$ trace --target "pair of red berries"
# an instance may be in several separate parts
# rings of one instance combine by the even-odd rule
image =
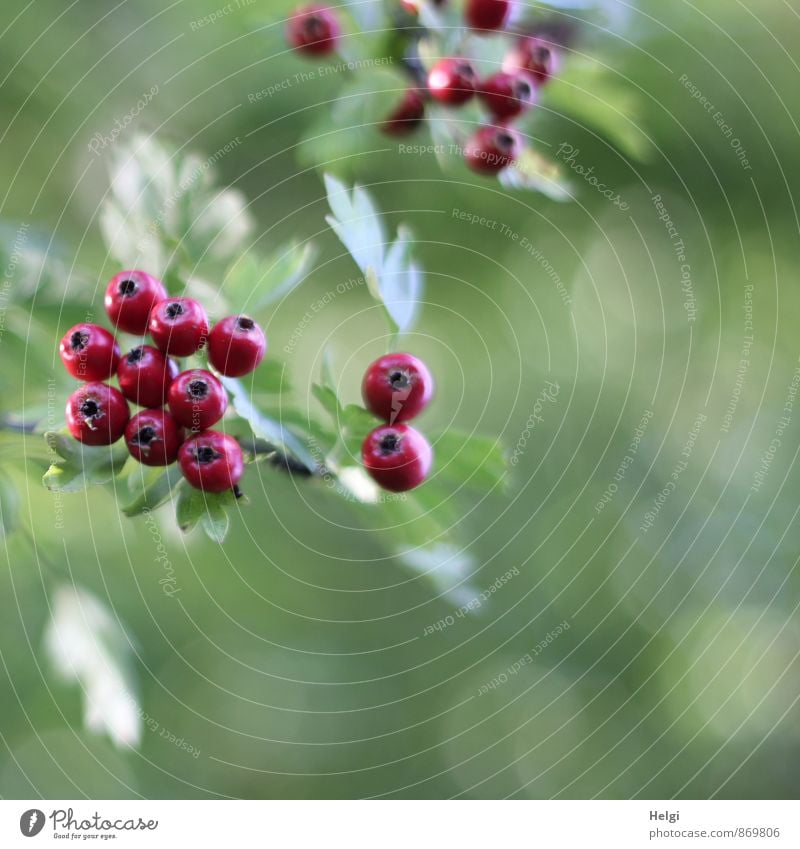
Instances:
[[[61,340],[61,358],[70,375],[87,382],[69,397],[66,412],[68,428],[75,438],[88,445],[111,445],[124,435],[129,452],[138,461],[149,466],[166,466],[179,459],[184,476],[192,486],[216,493],[234,488],[242,476],[244,466],[241,448],[234,438],[207,429],[221,419],[229,401],[219,378],[203,368],[181,372],[171,356],[189,356],[208,343],[210,363],[222,374],[241,377],[256,368],[266,352],[266,339],[260,327],[247,316],[230,316],[216,324],[210,334],[206,313],[198,302],[185,298],[168,298],[161,281],[141,271],[125,271],[115,276],[108,285],[105,298],[106,311],[117,329],[140,336],[149,331],[157,346],[139,345],[122,357],[117,340],[105,329],[89,322],[74,326]],[[130,418],[128,400],[147,409]],[[102,382],[117,374],[119,390]]]
[[[418,415],[428,404],[433,394],[434,384],[430,372],[422,361],[408,353],[393,353],[380,358],[370,365],[363,379],[362,394],[365,405],[372,413],[386,422],[369,433],[362,445],[362,460],[367,471],[382,488],[395,492],[409,491],[419,485],[427,478],[432,464],[433,454],[430,444],[420,432],[404,423]]]

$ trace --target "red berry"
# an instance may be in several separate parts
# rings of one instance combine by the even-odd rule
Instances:
[[[431,69],[428,76],[428,85],[431,96],[443,103],[449,105],[459,105],[468,101],[475,92],[478,81],[478,77],[472,64],[465,59],[453,58],[439,60]]]
[[[520,136],[513,130],[505,127],[486,126],[479,129],[470,139],[467,143],[464,150],[464,157],[467,164],[474,171],[485,174],[495,174],[510,165],[517,159],[521,146]]]
[[[298,51],[314,55],[323,55],[334,51],[341,34],[341,28],[337,17],[332,9],[318,4],[311,4],[299,8],[295,11],[287,22],[286,33],[289,44]]]
[[[81,323],[71,328],[62,339],[60,345],[60,356],[65,367],[72,376],[82,381],[102,381],[111,377],[116,370],[120,354],[120,348],[112,334],[100,326],[89,323]]]
[[[142,345],[133,349],[120,359],[117,371],[118,382],[123,395],[130,401],[147,408],[161,407],[166,401],[168,389],[179,371],[178,365],[171,359],[167,358],[160,350],[148,345]]]
[[[107,313],[113,325],[119,330],[137,335],[146,334],[151,310],[158,301],[166,297],[166,291],[161,281],[144,272],[131,270],[121,272],[111,279],[107,287],[104,302]]]
[[[422,95],[418,89],[410,88],[405,91],[401,100],[380,125],[381,132],[391,136],[404,135],[413,132],[420,124],[424,118],[425,110],[425,103]]]
[[[510,14],[512,5],[511,0],[467,0],[464,14],[467,23],[471,28],[479,30],[496,30],[504,28]]]
[[[223,492],[234,488],[242,477],[244,466],[242,450],[237,441],[232,437],[217,431],[206,431],[187,440],[179,449],[179,461],[183,475],[192,487],[209,492]]]
[[[226,376],[237,377],[245,375],[253,371],[264,358],[267,346],[265,334],[259,325],[252,319],[244,315],[225,317],[213,327],[209,339],[209,359],[214,368]]]
[[[425,437],[413,428],[405,424],[381,426],[373,430],[366,438],[362,446],[362,459],[368,473],[384,489],[395,492],[403,492],[414,488],[422,483],[429,473],[432,462],[432,449]]]
[[[95,446],[112,444],[122,436],[130,415],[127,402],[119,390],[101,382],[92,382],[83,385],[69,396],[66,407],[66,416],[68,428],[73,437],[87,445]]]
[[[553,44],[535,36],[521,37],[513,49],[508,53],[503,61],[502,67],[504,71],[511,73],[519,71],[526,71],[531,74],[538,85],[546,83],[558,70],[559,58],[559,53]]]
[[[525,72],[518,72],[513,74],[498,72],[483,82],[479,96],[486,107],[497,120],[508,119],[516,116],[532,106],[536,100],[536,89],[533,79]]]
[[[220,381],[211,373],[202,369],[193,369],[181,373],[171,384],[168,394],[168,403],[170,411],[177,422],[194,431],[205,430],[213,425],[221,419],[228,405],[228,397]]]
[[[362,396],[366,407],[378,417],[392,424],[412,419],[420,413],[428,404],[433,394],[434,384],[433,379],[426,365],[419,359],[407,353],[394,353],[382,357],[371,364],[365,374],[362,385]]]
[[[125,440],[130,454],[139,462],[148,466],[166,466],[172,464],[177,458],[179,449],[184,437],[184,431],[171,415],[163,410],[145,410],[132,417],[125,428]]]
[[[157,346],[165,353],[179,357],[189,356],[202,348],[206,341],[209,329],[208,320],[204,309],[197,301],[187,298],[165,298],[155,305],[150,316],[149,331]]]

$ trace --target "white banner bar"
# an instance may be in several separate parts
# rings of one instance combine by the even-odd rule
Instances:
[[[486,849],[490,847],[529,849],[564,847],[568,849],[667,847],[800,848],[800,803],[769,801],[696,801],[676,802],[612,801],[100,801],[0,801],[0,847],[34,846],[52,842],[150,847],[284,847],[400,849],[436,847],[440,849]]]

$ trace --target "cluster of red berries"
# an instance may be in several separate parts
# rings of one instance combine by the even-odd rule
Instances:
[[[395,492],[403,492],[413,489],[425,480],[431,468],[433,455],[431,446],[421,433],[405,423],[419,414],[428,404],[433,394],[433,379],[423,361],[407,353],[393,353],[382,357],[371,364],[365,374],[362,385],[362,394],[365,406],[375,415],[386,422],[369,433],[362,444],[362,460],[367,471],[382,488]]]
[[[512,121],[536,104],[539,89],[556,71],[558,56],[555,45],[539,36],[512,33],[507,29],[515,6],[514,0],[465,0],[464,16],[467,26],[479,33],[502,33],[513,36],[514,43],[503,59],[501,70],[485,79],[480,78],[473,62],[466,58],[449,57],[439,60],[430,70],[424,84],[416,83],[406,89],[399,104],[390,112],[381,124],[381,130],[390,135],[404,135],[416,129],[424,120],[427,100],[431,99],[450,107],[460,107],[477,95],[492,120],[479,128],[464,145],[463,154],[466,164],[474,171],[485,174],[496,174],[516,161],[522,149],[521,135],[510,125]],[[336,51],[342,28],[333,9],[313,3],[297,9],[287,24],[287,38],[293,49],[313,55],[324,55]],[[410,13],[418,12],[416,0],[400,0],[402,6]],[[439,0],[433,5],[444,6],[448,0]]]
[[[228,396],[220,380],[208,370],[196,368],[181,372],[173,357],[189,357],[207,345],[209,362],[220,374],[234,377],[248,374],[258,366],[266,352],[266,338],[260,327],[247,316],[230,316],[219,321],[210,332],[207,314],[199,302],[188,298],[169,298],[161,281],[142,271],[122,271],[109,282],[103,303],[114,329],[139,336],[150,334],[155,345],[139,344],[123,356],[116,338],[106,329],[90,322],[73,326],[60,341],[60,356],[69,374],[84,382],[67,400],[66,415],[69,432],[85,445],[110,445],[124,437],[129,453],[146,466],[167,466],[178,460],[184,477],[194,487],[213,493],[235,489],[244,471],[241,446],[232,436],[208,429],[221,419],[228,405]],[[131,417],[128,401],[146,409]],[[119,389],[104,382],[116,375]]]

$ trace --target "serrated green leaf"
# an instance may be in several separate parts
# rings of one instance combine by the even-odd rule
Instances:
[[[283,449],[292,455],[312,472],[316,470],[317,464],[310,452],[296,436],[279,422],[273,419],[257,408],[251,400],[243,385],[238,379],[221,376],[220,380],[231,395],[231,404],[238,415],[248,422],[254,434]]]
[[[57,454],[59,459],[53,462],[43,478],[44,485],[52,491],[71,492],[78,492],[88,487],[108,483],[120,472],[128,458],[128,451],[123,441],[111,446],[87,446],[62,433],[48,432],[44,437],[51,450]]]
[[[326,220],[350,253],[363,274],[367,275],[370,269],[380,269],[383,264],[385,244],[385,235],[379,212],[367,191],[357,184],[350,190],[340,181],[326,173],[325,180],[328,200],[332,213]]]
[[[503,448],[499,441],[491,438],[449,430],[433,440],[435,460],[435,470],[437,477],[444,478],[458,485],[471,488],[490,489],[504,482],[508,475],[508,467]]]
[[[154,510],[174,497],[174,490],[183,480],[179,465],[175,464],[162,471],[160,469],[156,475],[151,474],[147,475],[145,484],[140,490],[134,499],[121,509],[126,516],[133,517]],[[133,473],[129,481],[142,479],[138,474]]]
[[[192,487],[187,486],[180,490],[178,496],[176,506],[176,520],[179,527],[182,531],[187,532],[194,528],[200,520],[206,509],[205,504],[205,497],[203,492]]]
[[[201,525],[207,536],[213,541],[219,544],[224,542],[230,527],[230,520],[228,512],[228,502],[224,494],[209,494],[206,501],[206,509],[201,519]]]

